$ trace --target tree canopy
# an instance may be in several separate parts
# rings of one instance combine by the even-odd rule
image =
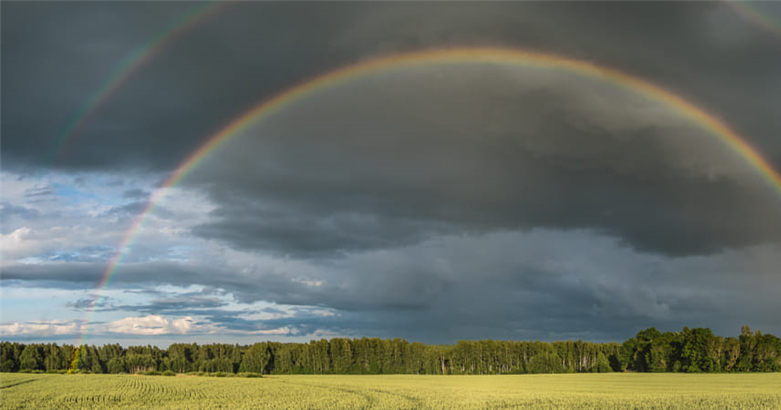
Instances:
[[[708,328],[684,328],[679,332],[661,332],[654,328],[645,329],[623,343],[595,343],[576,341],[543,342],[537,341],[460,341],[454,345],[430,345],[398,339],[361,338],[357,339],[340,338],[316,340],[306,343],[259,342],[248,346],[225,344],[172,344],[166,349],[150,346],[132,346],[124,348],[116,343],[99,347],[88,345],[24,344],[8,341],[0,343],[0,369],[4,372],[27,371],[58,371],[67,370],[97,373],[132,373],[148,371],[201,372],[284,374],[492,374],[632,371],[637,372],[766,372],[781,370],[781,338],[745,327],[738,338],[717,336]]]

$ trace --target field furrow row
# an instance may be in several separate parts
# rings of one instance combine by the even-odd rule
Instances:
[[[2,388],[0,409],[155,409],[189,410],[206,409],[402,409],[519,409],[632,409],[641,410],[706,409],[741,409],[750,410],[781,409],[781,373],[751,374],[573,374],[485,376],[418,376],[406,375],[384,376],[274,376],[259,378],[165,377],[131,375],[32,375],[3,373],[0,378]]]

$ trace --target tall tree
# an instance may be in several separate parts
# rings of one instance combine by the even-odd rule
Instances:
[[[43,370],[43,358],[38,345],[26,345],[20,356],[20,369],[25,370]]]

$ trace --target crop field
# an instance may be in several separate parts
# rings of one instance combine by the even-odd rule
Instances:
[[[382,376],[269,376],[262,378],[173,377],[126,375],[4,374],[0,375],[0,409],[9,409],[338,409],[590,409],[781,409],[781,373],[713,374],[585,374],[477,376],[418,376],[404,375]]]

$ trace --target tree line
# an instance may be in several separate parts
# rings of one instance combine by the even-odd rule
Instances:
[[[429,345],[418,342],[411,343],[403,339],[381,339],[377,338],[314,340],[307,343],[260,342],[247,346],[224,344],[172,344],[165,350],[152,345],[123,347],[116,343],[98,347],[91,345],[24,344],[6,341],[0,343],[0,371],[5,372],[54,372],[133,373],[154,371],[179,373],[202,372],[281,374],[501,374],[635,371],[640,372],[768,372],[781,370],[781,338],[743,327],[739,338],[715,336],[709,328],[684,328],[679,332],[661,332],[654,328],[643,330],[623,343],[594,343],[579,341],[542,342],[538,341],[460,341],[454,345]]]

